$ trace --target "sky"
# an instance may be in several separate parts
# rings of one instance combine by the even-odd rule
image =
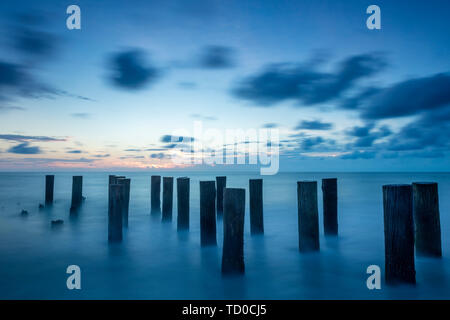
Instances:
[[[181,143],[188,144],[198,123],[220,135],[229,130],[258,130],[269,128],[279,133],[279,166],[281,171],[450,171],[450,41],[448,22],[450,1],[345,1],[243,0],[116,1],[2,0],[0,6],[0,171],[89,169],[94,170],[200,169],[224,169],[224,166],[207,164],[177,165],[171,158]],[[73,3],[81,8],[81,30],[68,30],[66,8]],[[381,30],[369,30],[366,25],[368,5],[377,4],[381,10]],[[252,166],[225,165],[227,170],[243,170]],[[236,141],[242,148],[243,153],[249,141]],[[173,132],[186,132],[183,142]]]

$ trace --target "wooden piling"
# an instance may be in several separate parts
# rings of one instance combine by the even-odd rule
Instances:
[[[440,257],[442,256],[441,239],[440,214],[439,210],[438,187],[438,183],[432,183],[418,182],[412,184],[413,196],[413,213],[415,228],[415,246],[417,255]]]
[[[298,222],[299,244],[299,249],[301,252],[316,251],[320,251],[319,238],[318,206],[317,201],[317,181],[299,181],[297,184],[298,208]]]
[[[123,201],[122,206],[123,204],[122,218],[123,224],[122,222],[123,227],[128,227],[129,208],[130,196],[130,192],[131,180],[132,179],[119,177],[115,179],[115,182],[124,186],[123,191]]]
[[[224,216],[223,225],[224,231],[222,263],[222,274],[243,274],[245,271],[243,241],[244,222],[245,210],[245,189],[225,188],[224,191]]]
[[[177,228],[180,232],[180,230],[185,230],[189,229],[189,210],[190,188],[190,179],[187,177],[181,177],[177,179],[177,206],[178,210],[177,217]]]
[[[414,232],[412,202],[412,189],[411,185],[383,185],[383,192],[384,224],[385,248],[385,277],[388,284],[400,282],[409,283],[415,283],[414,239]]]
[[[218,217],[222,217],[223,215],[223,191],[225,187],[226,189],[226,176],[218,176],[217,178],[216,176],[217,203],[216,201],[217,209],[217,215]]]
[[[217,245],[216,236],[216,207],[215,202],[216,196],[215,181],[200,181],[200,217],[201,239],[201,245],[204,246],[213,245]]]
[[[263,212],[263,179],[250,179],[249,182],[250,207],[250,227],[252,235],[262,234],[264,233]]]
[[[53,203],[54,195],[54,175],[46,175],[46,180],[45,197],[45,201],[46,205],[50,205]]]
[[[123,220],[122,215],[123,209],[124,195],[124,191],[125,186],[122,184],[110,184],[110,190],[111,200],[109,204],[108,225],[108,241],[112,242],[122,241],[122,224]]]
[[[322,180],[323,207],[323,215],[324,231],[325,235],[329,235],[334,236],[338,235],[338,219],[337,206],[338,202],[337,191],[337,178],[327,178]]]
[[[151,178],[151,211],[155,213],[157,213],[161,211],[160,195],[161,193],[161,176],[157,175],[152,175]]]
[[[168,222],[172,221],[173,201],[173,177],[163,177],[163,193],[162,214],[162,221],[168,221]]]
[[[72,191],[72,193],[71,210],[75,210],[79,208],[82,202],[82,191],[83,177],[81,176],[73,176]]]

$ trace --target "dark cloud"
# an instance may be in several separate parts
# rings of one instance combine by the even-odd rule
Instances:
[[[57,142],[66,141],[66,139],[64,138],[57,138],[45,136],[28,136],[12,134],[0,134],[0,139],[4,140],[19,141],[31,141],[52,142]]]
[[[110,157],[110,154],[96,154],[98,155],[94,155],[94,157],[99,158],[105,158]]]
[[[450,135],[450,106],[441,110],[435,110],[421,116],[417,119],[407,124],[386,143],[385,148],[392,151],[399,151],[422,150],[428,148],[435,148],[432,150],[437,150],[441,149],[445,150],[449,150],[450,146],[450,142],[448,138]]]
[[[353,151],[353,152],[346,154],[340,156],[341,159],[348,159],[352,160],[359,159],[371,159],[375,157],[376,155],[376,153],[371,151],[364,151],[366,152],[358,151]]]
[[[278,126],[278,124],[276,123],[267,123],[262,126],[264,128],[277,128]]]
[[[361,111],[361,116],[366,119],[380,119],[401,117],[413,115],[445,107],[450,104],[450,74],[446,73],[441,73],[427,77],[410,79],[393,85],[383,89],[374,89],[366,95],[360,95],[354,98],[352,107]]]
[[[353,137],[357,138],[354,144],[355,147],[368,147],[372,146],[375,141],[382,138],[386,137],[392,134],[392,131],[386,126],[382,126],[378,129],[374,129],[375,124],[372,123],[365,126],[356,126],[348,130],[347,130],[346,134]]]
[[[67,151],[67,153],[72,154],[79,154],[83,152],[80,150],[69,150],[71,151]]]
[[[85,119],[90,118],[91,116],[91,114],[89,113],[72,113],[71,116],[76,118]]]
[[[161,142],[165,143],[169,143],[174,142],[172,143],[189,142],[194,141],[194,138],[192,137],[174,136],[172,135],[163,135],[160,139]]]
[[[41,152],[40,148],[35,146],[29,146],[29,142],[25,142],[18,145],[12,147],[8,149],[9,154],[10,153],[21,154],[40,154]]]
[[[207,69],[219,69],[230,68],[235,66],[234,54],[234,50],[232,48],[224,46],[208,46],[203,49],[203,51],[200,56],[200,62],[199,60],[200,67]]]
[[[311,105],[332,100],[340,97],[346,91],[354,87],[359,80],[372,76],[384,68],[386,63],[383,57],[377,54],[363,54],[350,57],[339,63],[334,73],[323,72],[316,70],[316,65],[294,64],[276,64],[268,66],[260,73],[242,80],[232,89],[232,93],[235,97],[253,102],[265,106],[269,106],[287,100],[293,100],[307,105]]]
[[[32,28],[28,27],[21,27],[13,32],[13,40],[15,49],[24,54],[38,58],[48,59],[55,52],[56,48],[57,38],[53,35],[49,33]]]
[[[321,137],[311,137],[309,138],[305,138],[301,143],[301,148],[306,151],[306,150],[310,150],[315,147],[325,142],[325,139]]]
[[[310,121],[306,120],[302,120],[295,128],[295,130],[307,129],[310,130],[328,130],[332,129],[333,125],[332,123],[322,122],[318,120],[314,120]]]
[[[133,148],[128,148],[130,149],[126,149],[123,151],[130,152],[141,152],[142,150],[141,149]]]
[[[154,153],[150,155],[150,158],[155,159],[163,159],[168,157],[163,153]]]
[[[120,88],[133,90],[141,89],[154,82],[159,78],[161,73],[158,68],[145,62],[144,57],[144,51],[137,49],[131,49],[126,51],[115,53],[110,59],[110,67],[112,72],[110,78],[113,84]]]

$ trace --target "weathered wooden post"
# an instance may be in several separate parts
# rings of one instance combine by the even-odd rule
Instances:
[[[442,257],[441,239],[440,216],[439,210],[438,187],[438,183],[418,183],[412,183],[413,197],[413,212],[415,227],[415,246],[417,254],[427,256]]]
[[[325,235],[338,235],[338,220],[337,205],[338,201],[337,192],[337,178],[327,178],[322,180],[323,206],[323,211],[324,231]]]
[[[159,213],[161,210],[160,198],[161,190],[161,176],[157,175],[152,175],[151,178],[151,211],[154,213]]]
[[[215,200],[216,196],[215,181],[200,181],[200,217],[201,239],[201,246],[215,245],[217,244],[216,237],[216,215],[215,211],[216,209]]]
[[[115,182],[124,186],[123,191],[123,206],[122,217],[123,223],[122,223],[124,227],[128,227],[129,206],[130,198],[130,190],[131,180],[132,179],[119,177],[118,179],[117,177]]]
[[[163,193],[162,214],[162,221],[172,221],[173,199],[173,177],[163,177]]]
[[[243,239],[245,208],[245,189],[225,188],[224,191],[224,219],[223,223],[224,233],[223,247],[222,264],[222,274],[240,274],[245,272]]]
[[[216,176],[216,180],[217,200],[217,215],[218,217],[222,217],[223,213],[223,191],[225,187],[226,189],[226,176],[218,176],[217,178]]]
[[[317,181],[299,181],[297,184],[298,208],[298,222],[299,244],[299,249],[301,252],[316,251],[320,250],[319,239],[318,203],[317,202]]]
[[[189,210],[190,188],[190,179],[187,177],[181,177],[177,179],[177,206],[178,210],[177,219],[177,230],[184,230],[189,229]]]
[[[124,189],[126,187],[122,184],[110,184],[110,190],[111,200],[109,204],[108,225],[108,241],[112,242],[122,241],[122,217],[124,197]]]
[[[73,176],[72,191],[72,197],[71,206],[70,210],[75,210],[79,208],[82,202],[82,189],[83,177],[81,176]]]
[[[264,234],[263,211],[263,179],[250,179],[249,182],[250,206],[250,227],[252,235],[260,234]]]
[[[414,239],[413,211],[412,210],[412,189],[411,185],[383,185],[383,192],[384,224],[385,248],[385,274],[386,282],[390,284],[398,282],[415,283]]]
[[[45,197],[45,201],[46,205],[50,205],[53,203],[54,195],[54,175],[46,175],[46,180]]]

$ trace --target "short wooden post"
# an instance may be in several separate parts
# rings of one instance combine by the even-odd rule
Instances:
[[[241,274],[245,272],[243,239],[245,208],[245,189],[225,188],[224,191],[224,218],[223,225],[224,231],[222,264],[222,274]]]
[[[115,182],[124,186],[123,190],[123,206],[122,217],[123,223],[121,224],[125,227],[128,227],[129,207],[130,197],[130,190],[131,180],[132,179],[126,178],[119,177],[121,178],[116,178]]]
[[[226,189],[226,176],[218,176],[217,178],[216,176],[217,203],[216,202],[217,208],[217,215],[218,217],[222,217],[223,213],[223,191],[225,187]]]
[[[46,175],[46,179],[45,198],[45,202],[47,205],[51,205],[53,203],[54,195],[54,175]]]
[[[201,246],[215,245],[217,244],[216,237],[216,216],[215,209],[216,211],[215,200],[216,196],[215,181],[200,181],[200,217],[201,239]]]
[[[162,221],[172,221],[173,199],[173,177],[163,177],[163,193],[162,214]]]
[[[411,185],[383,185],[383,192],[384,224],[385,248],[385,277],[388,284],[399,282],[411,283],[415,283],[414,239],[413,211],[412,210],[412,189]]]
[[[439,210],[438,187],[438,183],[427,183],[419,182],[412,185],[413,193],[413,212],[415,227],[415,243],[416,253],[420,255],[427,256],[442,257],[441,238],[440,215]]]
[[[177,206],[178,210],[177,219],[177,230],[185,230],[189,229],[189,210],[190,188],[190,179],[187,177],[181,177],[177,179]]]
[[[338,235],[338,220],[337,205],[338,201],[337,192],[337,178],[327,178],[322,180],[323,207],[323,215],[324,231],[325,235],[329,235],[333,236]]]
[[[250,227],[252,235],[260,234],[264,234],[263,211],[263,179],[250,179],[249,182],[250,206]]]
[[[301,252],[316,251],[320,250],[319,239],[318,205],[317,200],[317,181],[299,181],[297,184],[298,208],[298,221],[299,243],[299,249]]]
[[[155,213],[156,213],[160,212],[161,208],[160,198],[161,190],[161,176],[157,175],[152,175],[151,178],[151,211]]]
[[[72,191],[72,193],[71,210],[75,210],[79,208],[82,202],[82,191],[83,177],[81,176],[73,176]]]
[[[109,205],[108,226],[108,241],[112,242],[122,241],[122,217],[124,197],[124,191],[125,186],[122,184],[110,184],[110,190],[111,200]]]

